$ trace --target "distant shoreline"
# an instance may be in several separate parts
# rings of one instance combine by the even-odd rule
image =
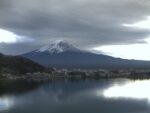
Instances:
[[[9,80],[21,80],[29,82],[46,82],[54,80],[76,80],[93,79],[97,80],[102,79],[120,78],[138,79],[149,79],[150,77],[150,70],[117,70],[84,70],[76,70],[72,71],[64,70],[56,70],[50,73],[42,72],[40,72],[29,73],[17,75],[6,73],[1,73],[0,75],[0,79]]]

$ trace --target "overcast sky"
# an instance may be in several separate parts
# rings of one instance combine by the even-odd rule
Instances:
[[[146,40],[150,35],[150,0],[0,0],[0,52],[7,54],[19,54],[27,52],[35,49],[45,44],[49,43],[53,40],[64,39],[80,48],[85,49],[99,48],[98,50],[104,50],[99,47],[103,47],[113,45],[127,45],[136,44],[140,45],[148,43]],[[148,21],[145,26],[138,23]],[[106,52],[114,53],[112,50]]]

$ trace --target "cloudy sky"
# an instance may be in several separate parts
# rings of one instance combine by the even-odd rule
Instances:
[[[116,57],[119,57],[131,59],[135,59],[150,60],[150,53],[148,53],[150,46],[150,0],[0,0],[0,52],[7,54],[19,54],[31,51],[44,45],[49,43],[53,40],[63,39],[68,41],[80,48],[90,50],[94,49]]]

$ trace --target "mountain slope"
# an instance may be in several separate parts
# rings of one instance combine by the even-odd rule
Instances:
[[[39,49],[22,55],[23,56],[32,60],[38,63],[48,67],[65,68],[85,68],[89,69],[94,68],[92,69],[99,68],[149,68],[150,66],[150,62],[145,61],[133,60],[128,60],[117,58],[112,57],[105,55],[100,54],[96,54],[81,50],[77,48],[76,48],[70,44],[67,44],[69,43],[62,41],[60,41],[56,43],[50,43],[52,44],[43,47]]]
[[[28,72],[44,72],[48,70],[44,67],[28,59],[17,56],[6,56],[2,54],[0,54],[0,73],[4,73],[17,74],[24,74]]]
[[[80,50],[76,48],[72,45],[65,41],[57,40],[59,41],[55,41],[51,43],[48,45],[44,46],[34,52],[38,52],[41,53],[39,52],[43,53],[42,52],[57,53],[61,53],[67,51],[80,51]]]

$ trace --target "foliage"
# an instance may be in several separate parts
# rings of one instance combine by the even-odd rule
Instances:
[[[44,67],[28,59],[18,56],[6,56],[2,54],[0,54],[0,72],[3,73],[18,74],[24,74],[28,72],[44,72],[48,70]]]

